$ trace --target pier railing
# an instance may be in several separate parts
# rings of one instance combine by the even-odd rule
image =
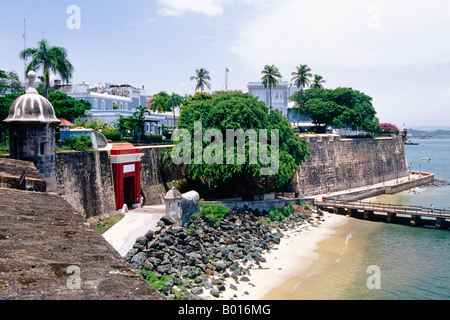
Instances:
[[[450,210],[444,209],[410,205],[406,206],[405,205],[389,204],[377,202],[352,201],[348,200],[325,199],[320,200],[315,200],[315,206],[329,206],[337,208],[354,209],[368,211],[402,214],[422,216],[438,217],[447,219],[450,218]]]

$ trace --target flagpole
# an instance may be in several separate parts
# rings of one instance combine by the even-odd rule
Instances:
[[[225,68],[225,91],[229,90],[228,89],[228,70],[229,69]]]

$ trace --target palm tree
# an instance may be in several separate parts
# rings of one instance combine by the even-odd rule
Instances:
[[[301,91],[300,96],[300,100],[301,98],[303,94],[303,88],[304,88],[308,85],[310,85],[310,81],[309,77],[313,75],[310,73],[311,69],[306,65],[301,65],[297,67],[296,66],[296,71],[291,73],[293,77],[290,81],[294,81],[294,85],[298,87]],[[298,122],[300,118],[300,111],[301,101],[300,101],[298,107]]]
[[[181,107],[181,106],[183,103],[183,97],[175,93],[171,93],[173,94],[169,97],[169,105],[173,112],[173,122],[174,128],[176,127],[175,112],[175,108],[177,107]]]
[[[27,66],[26,72],[31,70],[35,71],[41,68],[43,69],[43,77],[45,85],[47,99],[50,79],[50,72],[60,75],[63,82],[64,83],[68,82],[72,77],[74,71],[74,67],[68,59],[66,49],[62,47],[53,47],[49,46],[48,41],[43,39],[37,43],[39,44],[37,48],[28,48],[21,51],[19,55],[24,60],[31,58],[31,62]]]
[[[322,76],[316,74],[315,76],[314,74],[314,79],[310,86],[310,88],[323,89],[323,83],[326,83]]]
[[[136,119],[137,123],[137,126],[139,133],[138,139],[140,140],[142,136],[145,131],[144,127],[145,121],[145,116],[146,114],[151,115],[150,111],[146,108],[148,107],[140,106],[138,106],[133,114],[133,118]]]
[[[196,91],[200,89],[200,91],[202,94],[205,86],[209,89],[211,89],[211,85],[210,84],[207,80],[211,80],[210,76],[209,75],[209,71],[203,68],[196,70],[196,76],[191,76],[190,78],[191,82],[192,80],[196,80],[196,87],[195,89]]]
[[[170,97],[166,92],[162,91],[158,93],[154,95],[154,96],[151,100],[152,103],[150,107],[152,111],[156,111],[159,113],[161,113],[172,110],[169,104],[169,99]]]
[[[269,66],[270,65],[266,65],[261,73],[264,75],[261,79],[264,86],[264,88],[269,88],[270,100],[270,106],[272,106],[272,96],[271,91],[272,87],[276,87],[278,86],[278,82],[282,77],[278,69],[278,68],[273,65]]]

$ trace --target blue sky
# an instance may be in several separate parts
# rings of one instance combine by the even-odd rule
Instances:
[[[225,80],[225,67],[230,68],[229,89],[245,89],[247,82],[260,80],[264,64],[274,64],[279,68],[285,80],[290,80],[292,71],[300,64],[307,64],[314,74],[320,74],[326,79],[326,88],[351,87],[371,96],[381,122],[391,122],[400,127],[439,126],[450,126],[450,3],[446,0],[307,0],[131,0],[59,1],[43,0],[0,0],[0,69],[23,73],[23,62],[17,55],[24,48],[23,21],[26,17],[26,45],[33,48],[43,36],[52,45],[65,47],[75,68],[73,82],[130,84],[137,87],[144,85],[148,94],[159,92],[193,93],[195,85],[189,78],[195,74],[195,69],[203,67],[210,70],[212,90],[222,90]],[[80,7],[80,29],[68,29],[67,22],[71,14],[66,11],[71,4]]]

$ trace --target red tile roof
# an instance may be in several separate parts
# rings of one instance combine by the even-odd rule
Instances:
[[[120,155],[131,154],[140,153],[140,149],[135,147],[133,144],[126,142],[122,143],[113,143],[112,146],[111,151],[111,155]]]
[[[68,126],[70,127],[75,125],[69,121],[65,119],[58,119],[62,122],[58,125],[61,126]]]

